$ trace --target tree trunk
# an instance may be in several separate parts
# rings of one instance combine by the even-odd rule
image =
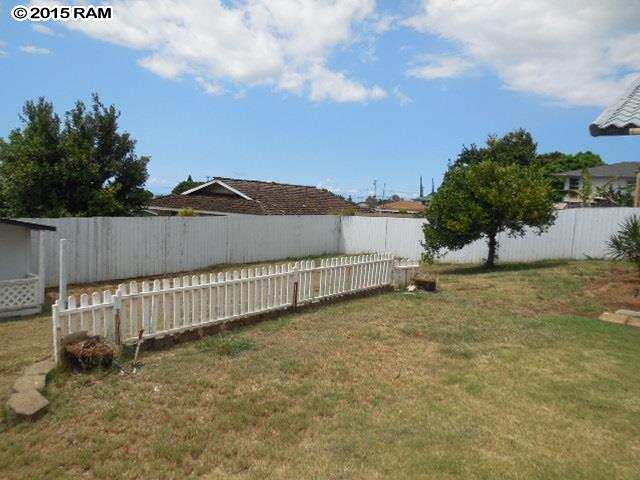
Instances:
[[[485,266],[488,268],[493,268],[495,265],[497,245],[496,235],[494,234],[489,236],[488,243],[489,250],[488,255]]]

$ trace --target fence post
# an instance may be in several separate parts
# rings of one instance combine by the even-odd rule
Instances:
[[[59,294],[58,299],[60,303],[60,307],[64,309],[67,307],[67,290],[66,259],[66,245],[67,239],[61,238],[59,244]]]
[[[292,307],[294,310],[297,308],[298,302],[299,292],[298,294],[299,288],[299,263],[296,262],[293,267],[292,271],[292,275],[289,276],[289,279],[292,285],[291,292],[292,290]]]
[[[44,302],[45,280],[44,246],[44,233],[41,229],[38,233],[38,276],[39,280],[38,285],[38,295],[37,302],[41,307]]]
[[[114,309],[115,331],[114,330],[115,338],[115,344],[120,346],[123,342],[123,326],[121,320],[122,296],[122,290],[120,286],[116,290],[114,298],[113,296],[114,305]]]
[[[60,332],[59,321],[59,299],[52,305],[52,325],[53,347],[53,356],[55,364],[57,364],[60,362],[59,353],[59,336]]]

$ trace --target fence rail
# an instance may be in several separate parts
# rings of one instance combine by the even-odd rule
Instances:
[[[79,331],[86,331],[118,343],[133,343],[142,329],[145,339],[197,328],[233,319],[315,302],[328,298],[377,288],[391,284],[394,260],[390,254],[372,254],[274,265],[266,267],[214,274],[120,284],[113,295],[108,289],[102,293],[82,294],[78,303],[75,296],[69,296],[65,305],[58,300],[52,307],[53,321],[54,353],[58,359],[58,341],[62,336]],[[407,266],[406,259],[401,265]]]

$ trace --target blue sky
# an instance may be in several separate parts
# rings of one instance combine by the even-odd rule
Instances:
[[[502,134],[519,126],[530,130],[539,144],[539,151],[596,151],[608,162],[638,160],[638,138],[591,138],[587,126],[640,72],[640,55],[627,45],[639,42],[640,9],[622,1],[619,8],[599,2],[506,1],[448,0],[403,1],[339,0],[332,2],[305,0],[250,0],[244,1],[164,0],[162,10],[157,2],[125,1],[104,2],[114,6],[115,19],[109,22],[15,22],[9,15],[16,2],[0,2],[0,137],[19,125],[18,114],[25,100],[45,96],[62,113],[78,99],[89,100],[91,92],[98,92],[105,103],[114,104],[122,111],[121,126],[138,140],[137,153],[151,156],[149,189],[162,194],[189,174],[198,180],[210,176],[239,177],[323,186],[353,197],[367,196],[376,178],[379,193],[414,196],[419,176],[439,182],[450,158],[454,158],[464,144],[482,143],[489,133]]]

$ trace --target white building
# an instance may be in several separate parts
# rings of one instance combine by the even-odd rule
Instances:
[[[43,231],[55,231],[56,227],[11,219],[0,218],[0,317],[14,316],[40,313],[44,300],[44,264]],[[36,259],[32,259],[32,232],[37,232],[38,247],[38,254]],[[37,265],[37,273],[32,273],[33,265]]]
[[[618,163],[598,166],[587,169],[591,178],[592,189],[595,191],[599,188],[609,188],[609,186],[616,190],[625,191],[635,195],[636,181],[636,176],[640,168],[640,162],[622,162]],[[553,176],[564,178],[564,190],[566,193],[563,200],[568,206],[581,203],[581,199],[573,194],[567,192],[577,192],[582,188],[582,170],[574,170],[553,174]]]

